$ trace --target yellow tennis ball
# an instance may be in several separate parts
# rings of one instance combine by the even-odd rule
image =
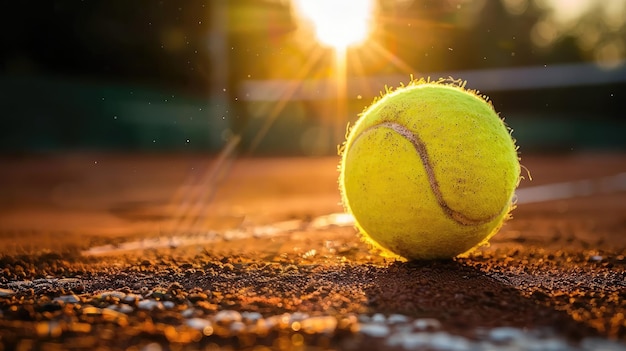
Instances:
[[[520,180],[520,166],[516,147],[508,129],[488,101],[473,91],[465,90],[463,82],[450,80],[430,81],[418,80],[386,94],[365,110],[349,133],[343,146],[339,180],[344,206],[354,216],[357,227],[365,240],[376,246],[408,259],[437,259],[452,258],[484,243],[497,232],[513,207],[514,191]]]

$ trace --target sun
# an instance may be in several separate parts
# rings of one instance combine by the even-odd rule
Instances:
[[[360,44],[366,41],[370,33],[373,9],[373,0],[294,0],[297,9],[304,20],[309,20],[313,27],[317,39],[322,45],[334,48],[340,50],[352,46]]]

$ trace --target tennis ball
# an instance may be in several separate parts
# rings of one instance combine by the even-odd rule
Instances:
[[[365,110],[348,134],[342,148],[339,180],[344,208],[354,216],[356,225],[365,240],[386,252],[415,260],[452,258],[486,242],[501,226],[514,206],[513,195],[520,178],[520,166],[516,146],[508,128],[500,118],[489,101],[474,91],[465,90],[465,82],[448,79],[436,81],[415,80],[406,86],[391,90]]]

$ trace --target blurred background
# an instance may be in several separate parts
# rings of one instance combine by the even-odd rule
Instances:
[[[344,138],[346,127],[387,86],[394,87],[418,77],[452,77],[468,81],[467,86],[489,96],[525,151],[552,152],[626,149],[626,1],[568,0],[168,0],[105,1],[53,0],[44,2],[22,0],[3,6],[0,57],[0,152],[11,153],[82,150],[216,153],[231,140],[238,140],[237,149],[252,155],[333,155]]]

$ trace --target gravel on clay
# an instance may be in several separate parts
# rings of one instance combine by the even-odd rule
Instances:
[[[489,246],[478,249],[467,256],[445,261],[403,262],[385,258],[362,243],[345,215],[327,215],[341,211],[336,185],[336,158],[236,160],[230,173],[204,208],[209,213],[190,229],[167,232],[171,200],[192,170],[211,161],[202,158],[102,155],[63,155],[43,158],[11,159],[12,168],[0,176],[3,196],[0,209],[0,350],[495,350],[626,350],[626,193],[618,192],[532,204],[522,204]],[[547,157],[529,157],[524,163],[532,172],[533,182],[522,181],[522,187],[601,177],[626,171],[625,155],[564,155]],[[33,169],[44,169],[49,172],[33,174]],[[96,157],[100,168],[93,170]]]

